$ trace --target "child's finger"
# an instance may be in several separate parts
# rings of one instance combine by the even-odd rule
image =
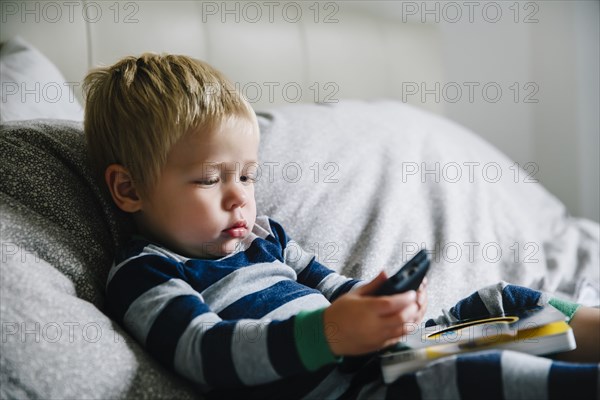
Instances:
[[[355,292],[360,295],[367,295],[375,291],[387,280],[387,276],[385,271],[381,271],[372,281],[360,287]]]
[[[396,313],[400,311],[404,308],[411,304],[416,304],[416,300],[417,296],[415,291],[411,290],[404,293],[399,294],[390,296],[384,296],[378,297],[373,299],[372,303],[376,313],[379,315],[384,315],[389,314]]]
[[[416,301],[420,308],[427,304],[427,293],[423,290],[422,292],[421,290],[417,292],[417,297]]]
[[[418,319],[419,313],[419,308],[416,303],[411,303],[398,312],[381,317],[381,323],[383,327],[391,328],[395,328],[407,323],[414,323]]]

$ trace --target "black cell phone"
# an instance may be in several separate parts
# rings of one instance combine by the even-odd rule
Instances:
[[[386,280],[386,281],[373,295],[378,296],[391,295],[405,292],[411,290],[417,290],[428,271],[430,264],[428,253],[424,249],[420,251],[395,274]]]

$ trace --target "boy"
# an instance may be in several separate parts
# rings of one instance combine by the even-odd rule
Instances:
[[[421,322],[426,306],[426,288],[392,296],[379,297],[369,296],[386,278],[382,273],[367,285],[341,276],[319,264],[286,235],[281,225],[265,217],[257,217],[253,183],[256,177],[259,130],[253,110],[222,75],[207,64],[182,56],[145,54],[138,58],[127,57],[113,66],[92,71],[85,79],[86,105],[85,129],[91,160],[101,180],[105,182],[117,207],[132,215],[138,234],[123,248],[118,251],[107,282],[107,304],[114,317],[161,362],[199,385],[203,392],[250,397],[338,397],[346,391],[357,375],[337,368],[341,357],[368,354],[397,341],[407,330],[407,325]]]

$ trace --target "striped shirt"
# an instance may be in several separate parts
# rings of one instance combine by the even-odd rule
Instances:
[[[258,217],[252,232],[243,242],[240,251],[216,260],[192,259],[181,256],[143,238],[135,237],[123,248],[118,251],[107,282],[107,304],[114,318],[155,357],[165,365],[198,384],[202,391],[207,392],[213,389],[230,390],[247,390],[249,386],[276,389],[279,396],[306,394],[326,379],[335,368],[336,361],[325,339],[322,317],[323,310],[334,300],[351,289],[358,281],[341,276],[317,262],[313,256],[288,237],[280,225],[266,217]]]

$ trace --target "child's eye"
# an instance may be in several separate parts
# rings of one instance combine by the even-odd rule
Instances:
[[[256,179],[253,175],[242,175],[240,178],[241,182],[246,183],[253,183],[257,180]]]
[[[219,177],[213,177],[205,179],[195,181],[196,184],[204,186],[211,186],[219,182]]]
[[[241,172],[241,176],[240,178],[241,182],[246,183],[254,183],[258,180],[259,174],[258,166],[256,162],[250,162],[246,164]]]

